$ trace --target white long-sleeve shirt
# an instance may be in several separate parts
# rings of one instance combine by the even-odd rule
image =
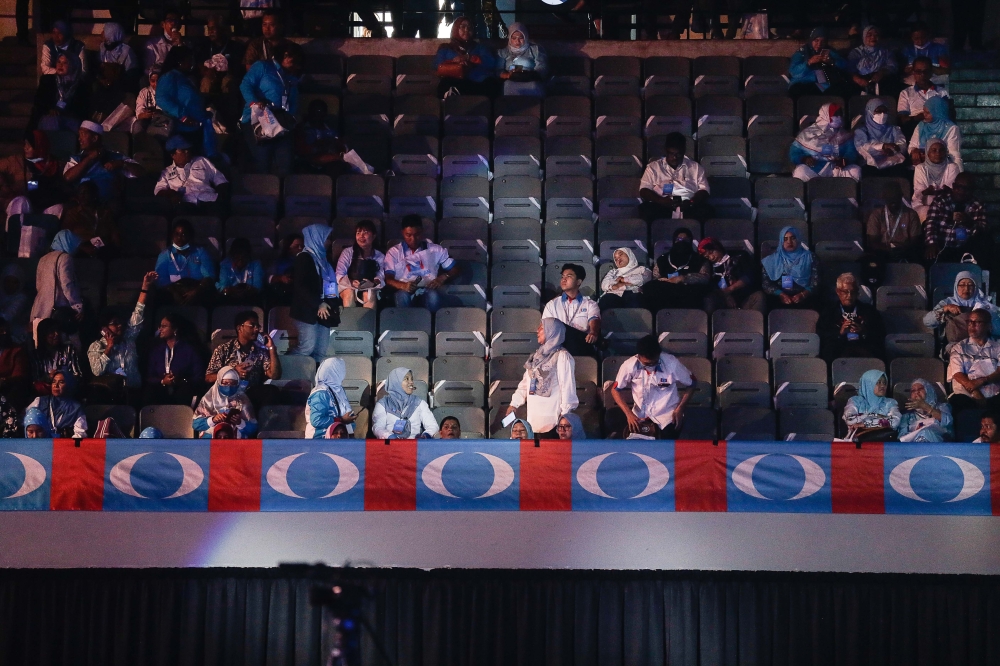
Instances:
[[[931,204],[935,196],[929,194],[925,204],[922,192],[933,185],[937,187],[951,187],[960,170],[957,165],[950,163],[945,168],[944,175],[940,183],[931,183],[927,175],[925,162],[914,167],[913,192],[911,200],[911,207],[918,215],[921,222],[925,221]]]
[[[426,433],[432,437],[438,433],[439,427],[426,401],[421,400],[420,404],[409,417],[410,429],[409,439],[415,438],[422,434]],[[375,406],[372,417],[372,431],[375,439],[388,439],[394,436],[393,429],[397,417],[387,412],[384,406],[384,400],[380,400]]]
[[[943,138],[948,150],[949,155],[960,171],[964,170],[963,163],[961,156],[961,134],[957,124],[948,129]],[[919,123],[914,131],[908,146],[907,150],[921,149],[922,142],[920,138],[922,123]]]
[[[553,430],[562,416],[576,409],[579,405],[575,382],[575,359],[564,349],[557,353],[555,384],[547,397],[529,394],[529,388],[531,381],[530,373],[527,369],[509,404],[515,409],[527,403],[527,420],[535,433],[544,433]]]
[[[58,48],[54,49],[47,41],[42,48],[42,55],[39,64],[42,75],[55,75],[56,73],[54,62],[53,50],[67,52],[66,48],[60,49]],[[81,48],[79,55],[80,72],[85,75],[88,74],[87,58],[85,49]]]
[[[701,190],[710,191],[705,170],[699,163],[685,156],[682,162],[675,170],[668,164],[666,158],[662,158],[649,163],[646,167],[640,182],[640,189],[648,189],[664,197],[663,185],[670,183],[677,192],[674,196],[680,196],[685,200],[691,199],[694,194]]]
[[[224,175],[205,157],[195,157],[182,169],[173,164],[164,169],[154,189],[154,195],[167,189],[183,193],[184,202],[195,204],[199,202],[213,202],[217,200],[218,196],[215,188],[228,182]]]
[[[348,273],[353,259],[354,246],[348,246],[343,249],[337,262],[335,272],[340,290],[353,289]],[[378,263],[378,271],[376,276],[379,281],[380,286],[385,286],[385,278],[384,273],[386,261],[386,255],[375,249],[372,258]]]

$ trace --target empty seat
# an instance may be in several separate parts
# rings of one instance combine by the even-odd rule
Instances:
[[[375,173],[382,173],[390,167],[390,145],[389,140],[386,136],[351,134],[351,148],[356,151],[366,164],[370,165]]]
[[[541,244],[542,226],[539,219],[533,218],[498,218],[491,224],[491,235],[494,240],[531,240],[537,243]]]
[[[909,383],[918,378],[924,379],[932,383],[944,383],[946,379],[946,365],[938,358],[897,358],[891,361],[888,378],[892,386],[903,383]]]
[[[458,176],[442,179],[440,191],[441,204],[440,211],[442,217],[480,218],[486,220],[490,219],[489,199],[490,195],[490,183],[484,179]]]
[[[654,56],[643,59],[643,67],[644,84],[643,91],[644,97],[652,97],[658,95],[673,95],[687,97],[689,93],[691,72],[691,64],[689,58],[665,56]]]
[[[640,87],[641,63],[640,58],[629,56],[602,56],[594,59],[594,92],[595,96],[614,95],[638,95]]]
[[[777,408],[802,407],[825,409],[829,400],[827,378],[827,363],[821,358],[778,358],[773,360],[774,382],[774,403]]]
[[[331,214],[333,187],[333,181],[329,176],[318,174],[297,174],[287,176],[284,181],[284,198],[285,214],[291,216],[308,216],[324,218],[329,218]]]
[[[689,137],[693,135],[692,124],[692,105],[691,100],[685,97],[657,96],[647,98],[646,103],[644,133],[645,137],[661,137],[674,132],[679,132]]]
[[[754,174],[790,174],[793,168],[789,159],[789,149],[794,137],[764,136],[751,136],[749,140],[748,171]]]
[[[440,102],[436,96],[412,95],[396,99],[394,106],[394,117],[392,131],[393,136],[408,135],[438,136],[440,132],[441,115]]]
[[[387,137],[393,133],[392,120],[392,98],[386,94],[351,93],[344,95],[342,103],[345,132],[352,137],[352,147],[354,143],[354,137],[358,135],[370,135]]]
[[[394,59],[390,56],[364,55],[350,56],[347,60],[347,76],[346,83],[349,91],[357,93],[379,94],[390,95],[392,88],[394,69]]]
[[[593,168],[592,160],[588,156],[582,155],[551,155],[546,159],[545,166],[545,174],[547,178],[562,176],[578,176],[590,178]]]
[[[86,406],[85,413],[88,426],[88,435],[93,437],[94,431],[101,420],[112,418],[125,437],[130,438],[136,436],[135,427],[137,417],[135,409],[127,405],[100,405],[92,404]]]
[[[529,176],[505,176],[494,180],[493,187],[493,203],[495,216],[503,218],[512,217],[541,219],[542,211],[541,205],[542,193],[542,182],[536,178]]]
[[[489,98],[481,96],[467,95],[451,95],[444,100],[444,134],[452,136],[488,136],[492,124],[492,111]]]
[[[719,406],[724,409],[734,405],[742,405],[768,407],[772,404],[769,377],[769,370],[767,361],[761,358],[746,358],[727,357],[716,360],[716,378],[715,382]]]
[[[398,96],[415,95],[433,95],[437,94],[439,82],[433,63],[433,56],[413,55],[403,55],[396,58],[396,74],[394,95]]]
[[[432,331],[432,315],[427,309],[414,307],[404,308],[389,307],[382,310],[379,320],[379,334],[389,331],[422,331],[430,335]]]
[[[830,365],[831,378],[834,394],[840,392],[843,388],[848,387],[856,390],[859,385],[862,374],[869,370],[876,369],[885,371],[885,365],[882,360],[874,358],[837,358],[832,361]]]
[[[490,326],[491,334],[495,335],[501,331],[510,332],[536,332],[541,320],[541,314],[536,310],[521,308],[506,308],[504,309],[494,309],[490,316]]]
[[[749,310],[736,310],[724,309],[715,311],[712,316],[713,354],[718,359],[727,356],[750,356],[762,358],[764,350],[764,326],[763,317],[760,312]]]
[[[794,105],[792,100],[786,96],[759,95],[761,96],[748,97],[746,101],[747,137],[762,136],[792,136],[795,130],[794,111]]]
[[[384,211],[385,184],[381,176],[349,174],[339,177],[336,184],[337,202],[337,215],[343,217],[381,217]]]
[[[435,354],[438,358],[449,357],[463,357],[467,356],[483,358],[487,355],[489,344],[484,333],[478,330],[469,331],[441,331],[436,333],[434,338],[435,344]],[[485,310],[479,310],[483,315],[485,320]]]
[[[834,414],[827,408],[814,409],[793,407],[779,410],[778,414],[779,428],[779,439],[786,441],[810,441],[830,441],[835,437]]]
[[[193,410],[187,405],[147,405],[141,409],[139,416],[139,431],[148,427],[154,427],[161,431],[164,437],[168,439],[187,439],[193,437]]]
[[[118,225],[121,241],[122,254],[126,256],[155,257],[166,247],[169,232],[167,219],[161,216],[147,215],[131,215],[122,217]]]
[[[883,312],[883,319],[886,331],[885,344],[886,357],[893,358],[906,356],[919,357],[934,357],[935,345],[935,337],[933,332],[924,325],[923,318],[926,313],[925,309],[891,309]]]
[[[414,214],[434,220],[437,216],[437,182],[434,177],[417,175],[398,175],[389,179],[388,185],[389,205],[389,213],[396,218],[400,218],[406,215]]]
[[[437,408],[444,407],[472,407],[481,409],[485,402],[485,388],[483,382],[479,381],[462,379],[442,380],[435,381],[431,394],[432,405]]]
[[[820,347],[820,340],[816,330],[819,314],[814,310],[777,309],[770,312],[768,316],[769,354],[772,359],[791,357],[814,357],[819,355]]]
[[[585,265],[593,263],[594,253],[594,246],[591,241],[585,239],[581,240],[551,240],[546,243],[546,264],[581,263]]]
[[[491,154],[490,147],[490,141],[485,137],[466,137],[446,136],[441,139],[441,153],[442,157],[450,155],[467,155],[480,156],[484,159],[488,160]],[[502,137],[509,140],[519,139],[532,140],[532,137]],[[536,145],[538,140],[534,139]],[[499,144],[503,145],[502,140]]]
[[[495,285],[492,292],[492,303],[494,308],[522,308],[539,309],[541,305],[541,291],[538,285]]]
[[[786,78],[789,66],[789,58],[782,56],[748,56],[742,60],[745,96],[748,100],[761,95],[787,95],[788,80]]]
[[[597,181],[597,193],[599,212],[602,217],[618,219],[623,218],[640,218],[639,207],[641,200],[639,193],[640,179],[626,177],[610,176]]]
[[[581,218],[555,219],[549,216],[544,224],[545,241],[558,240],[587,240],[592,242],[594,234],[594,225],[591,219]]]
[[[743,133],[743,102],[739,97],[718,95],[700,97],[696,103],[697,130],[699,138],[707,136],[734,136],[741,137]]]
[[[383,357],[388,356],[406,356],[429,357],[430,353],[430,335],[424,330],[385,330],[378,336],[377,347],[378,354]]]
[[[723,439],[730,441],[771,441],[775,439],[776,423],[776,415],[774,411],[767,408],[740,406],[736,406],[722,410],[720,430]]]
[[[812,230],[813,250],[821,262],[844,261],[858,261],[864,253],[862,242],[862,229],[860,221],[848,219],[839,219],[821,220],[813,218]]]
[[[440,358],[435,359],[432,365],[432,377],[434,382],[449,380],[470,381],[477,381],[485,384],[486,378],[486,365],[483,358],[468,357]]]
[[[490,282],[492,286],[503,285],[518,285],[525,286],[540,283],[542,268],[535,262],[509,262],[492,265]]]
[[[661,348],[676,356],[683,356],[706,357],[708,353],[708,317],[704,311],[689,309],[662,309],[656,313],[656,328]]]

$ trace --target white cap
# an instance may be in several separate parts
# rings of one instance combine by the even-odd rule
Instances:
[[[104,135],[104,129],[102,125],[98,123],[89,120],[85,120],[80,123],[80,128],[84,129],[99,135]]]

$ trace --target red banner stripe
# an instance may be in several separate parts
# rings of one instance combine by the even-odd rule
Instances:
[[[208,510],[222,512],[253,512],[260,511],[260,496],[262,469],[262,440],[211,440],[210,456]]]
[[[675,510],[695,512],[727,512],[726,441],[689,441],[679,440],[674,442],[675,472]]]
[[[103,507],[103,499],[105,464],[105,439],[84,439],[78,445],[73,439],[55,439],[53,443],[50,509],[56,510],[101,511]]]
[[[366,511],[416,511],[417,462],[417,447],[416,440],[366,440],[364,503]]]
[[[572,445],[570,441],[550,440],[540,440],[538,444],[533,440],[522,440],[520,452],[520,511],[570,511],[572,507]]]
[[[884,471],[884,452],[882,443],[865,443],[860,445],[849,442],[834,442],[831,446],[831,489],[833,513],[864,514],[885,514]]]

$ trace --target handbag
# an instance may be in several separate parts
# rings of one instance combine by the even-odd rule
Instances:
[[[324,320],[317,317],[317,322],[318,324],[328,328],[337,328],[341,323],[341,318],[340,314],[341,302],[339,298],[324,298],[321,302],[326,304],[330,309],[330,315]]]
[[[444,62],[437,67],[437,75],[442,78],[464,79],[466,75],[466,65],[454,62]]]
[[[849,438],[856,442],[874,442],[897,441],[898,435],[897,431],[890,427],[882,427],[869,430],[861,434],[857,434]]]

